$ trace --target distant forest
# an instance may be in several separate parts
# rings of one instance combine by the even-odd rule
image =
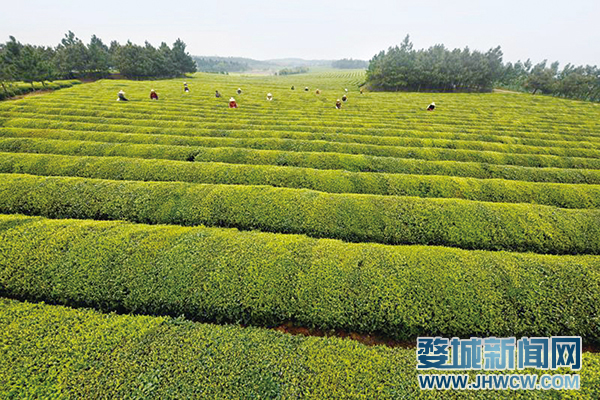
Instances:
[[[514,90],[548,94],[561,97],[593,101],[600,101],[600,69],[596,66],[575,66],[568,64],[561,70],[557,61],[548,66],[546,59],[535,66],[529,61],[503,64],[502,58],[503,54],[499,46],[484,53],[467,48],[450,50],[441,45],[436,45],[428,49],[414,50],[408,34],[400,46],[390,47],[387,51],[382,51],[371,59],[367,71],[367,85],[374,90],[399,91],[474,92],[489,92],[495,87],[502,87]]]
[[[201,72],[219,73],[242,72],[247,71],[251,69],[250,65],[246,62],[233,60],[229,60],[221,58],[199,57],[194,57],[194,62],[195,60],[197,66],[197,70]]]
[[[196,71],[196,64],[187,52],[185,43],[178,39],[170,48],[164,41],[157,49],[147,42],[142,46],[128,42],[122,45],[114,41],[108,46],[94,35],[87,46],[70,30],[56,47],[46,47],[19,43],[12,35],[6,43],[0,44],[0,82],[22,81],[28,83],[50,81],[60,79],[103,78],[114,72],[131,79],[166,78],[179,76]]]
[[[278,75],[289,75],[300,74],[309,72],[309,68],[307,67],[296,67],[294,68],[285,68],[278,71]]]
[[[361,60],[355,60],[351,58],[349,59],[346,58],[332,62],[332,67],[338,69],[365,69],[367,68],[369,64],[367,61]]]

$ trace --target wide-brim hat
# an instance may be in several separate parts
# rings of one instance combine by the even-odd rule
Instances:
[[[232,99],[231,97],[229,101],[232,102],[230,101],[235,101],[235,100],[232,96]]]

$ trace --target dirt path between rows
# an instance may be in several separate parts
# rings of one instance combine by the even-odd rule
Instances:
[[[287,323],[274,328],[274,330],[288,334],[295,335],[321,337],[328,337],[347,338],[359,342],[368,346],[382,345],[387,347],[409,349],[415,349],[417,345],[416,341],[400,341],[378,335],[365,334],[361,334],[354,332],[348,332],[341,330],[332,330],[324,331],[317,329],[311,329],[304,327],[296,326],[291,323]],[[600,345],[587,344],[582,346],[582,351],[592,353],[600,353]]]

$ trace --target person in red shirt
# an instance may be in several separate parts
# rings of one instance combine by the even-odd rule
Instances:
[[[337,105],[335,105],[337,109],[341,109],[342,105],[342,104],[340,100],[341,99],[337,99],[336,104]]]
[[[150,99],[154,100],[158,100],[158,96],[154,89],[152,89],[150,93]]]
[[[234,97],[230,98],[229,104],[229,108],[238,108],[238,106],[234,98],[232,98]]]

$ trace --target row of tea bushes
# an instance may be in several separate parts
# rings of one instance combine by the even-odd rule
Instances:
[[[90,310],[40,304],[32,304],[0,299],[0,376],[3,383],[0,387],[0,398],[105,398],[109,393],[112,398],[307,398],[321,399],[360,398],[395,399],[402,398],[421,399],[468,398],[473,392],[435,391],[420,391],[417,385],[415,349],[370,347],[348,340],[333,338],[299,337],[263,329],[191,323],[181,319],[105,314]],[[584,352],[580,391],[559,392],[563,397],[590,400],[599,398],[600,356]],[[500,395],[506,398],[520,398],[522,393],[515,391],[485,391],[476,393],[479,399],[496,399]],[[528,391],[528,399],[554,399],[560,394],[553,391]],[[528,370],[521,372],[537,374],[541,372]],[[568,374],[570,370],[550,372]],[[472,380],[476,372],[470,372]]]
[[[216,162],[232,164],[288,166],[294,167],[333,170],[343,170],[353,172],[371,172],[397,174],[436,175],[479,178],[477,179],[501,179],[537,182],[572,183],[577,184],[600,184],[600,170],[552,168],[539,168],[446,161],[430,161],[331,153],[322,153],[308,152],[304,153],[277,151],[228,148],[208,148],[180,146],[96,142],[92,141],[21,138],[0,138],[0,152],[13,152],[54,154],[78,156],[111,156],[205,162]]]
[[[386,146],[307,140],[298,140],[267,138],[218,138],[196,137],[172,137],[168,135],[160,135],[163,137],[133,137],[128,135],[102,134],[95,132],[88,132],[87,137],[92,140],[99,141],[121,141],[146,143],[150,141],[157,141],[162,144],[170,144],[220,148],[229,147],[237,149],[250,149],[295,152],[310,152],[363,155],[369,156],[436,161],[450,161],[483,163],[499,165],[509,165],[533,167],[600,169],[600,159],[591,157],[598,157],[600,153],[596,151],[583,149],[570,154],[587,153],[588,157],[567,157],[557,155],[504,153],[489,151],[458,149],[448,149],[429,147],[416,147]],[[76,137],[66,137],[66,139],[76,139]]]
[[[22,95],[39,90],[55,90],[72,87],[72,86],[83,83],[78,80],[58,80],[50,82],[47,81],[43,83],[41,82],[28,83],[20,82],[9,83],[5,82],[0,91],[0,100],[4,100],[13,97]]]
[[[600,150],[566,147],[542,147],[502,145],[486,145],[480,142],[458,142],[445,140],[446,148],[423,146],[423,143],[415,143],[420,146],[395,146],[358,143],[348,143],[325,140],[306,140],[302,139],[250,137],[246,138],[193,136],[185,135],[126,133],[76,130],[50,129],[33,129],[4,127],[0,132],[3,137],[36,137],[48,139],[77,140],[87,140],[122,143],[157,144],[214,147],[226,147],[303,152],[329,152],[347,154],[356,154],[413,159],[434,160],[450,160],[464,162],[483,162],[491,164],[573,168],[597,168],[599,164]],[[485,147],[494,148],[494,150],[489,150]]]
[[[66,176],[90,178],[139,181],[177,181],[194,183],[248,185],[268,185],[278,187],[301,188],[333,193],[350,193],[421,197],[428,198],[456,198],[479,201],[514,203],[533,203],[575,209],[600,208],[600,185],[540,183],[491,179],[481,179],[440,176],[373,173],[359,173],[336,170],[321,170],[305,168],[234,164],[135,159],[122,157],[81,157],[44,154],[12,153],[0,153],[0,173],[20,173],[47,176]]]
[[[147,122],[148,117],[143,113],[138,113],[136,118],[143,118],[136,125],[126,124],[120,125],[111,120],[103,120],[99,123],[89,122],[90,118],[78,118],[74,121],[65,120],[61,117],[53,118],[43,113],[47,105],[37,110],[36,114],[29,113],[30,118],[23,118],[24,114],[20,111],[13,111],[0,118],[0,126],[27,129],[65,129],[89,131],[186,136],[195,136],[249,138],[280,138],[304,140],[323,140],[337,142],[360,143],[389,146],[433,147],[450,148],[463,148],[496,151],[507,148],[503,145],[521,145],[533,150],[544,153],[543,147],[562,148],[570,147],[577,148],[596,149],[600,148],[600,139],[594,136],[578,135],[517,132],[507,136],[490,134],[481,129],[466,133],[469,129],[463,127],[460,131],[454,132],[408,130],[399,130],[399,128],[389,128],[376,130],[351,128],[324,128],[315,132],[299,131],[290,131],[277,125],[262,126],[250,125],[239,129],[209,128],[202,124],[197,124],[191,127],[176,127],[171,125],[164,127],[155,127]],[[525,152],[523,148],[511,146],[512,152]],[[7,108],[0,105],[0,110]],[[14,107],[20,110],[23,106]],[[157,110],[151,110],[155,114]]]
[[[410,197],[326,193],[302,189],[275,188],[268,186],[194,184],[178,182],[139,182],[57,177],[45,177],[22,174],[1,174],[0,179],[0,212],[38,215],[53,218],[78,218],[102,220],[125,220],[141,223],[161,224],[225,226],[248,230],[257,229],[268,232],[305,234],[310,236],[339,239],[352,242],[376,242],[388,244],[414,244],[451,246],[467,249],[523,251],[553,254],[600,254],[600,210],[572,210],[536,205],[478,202],[455,199],[426,199]]]
[[[19,104],[9,108],[0,106],[0,116],[11,119],[7,126],[28,128],[43,127],[56,129],[64,122],[69,122],[74,129],[84,129],[88,126],[105,126],[110,130],[118,131],[120,126],[125,132],[148,133],[147,129],[157,122],[170,121],[169,125],[150,132],[161,134],[188,136],[222,136],[242,138],[282,138],[298,140],[324,140],[330,142],[356,143],[385,146],[426,147],[503,152],[512,153],[553,154],[563,156],[597,156],[600,145],[600,138],[593,136],[549,135],[543,134],[536,138],[526,134],[522,137],[484,134],[480,131],[467,134],[459,132],[402,131],[391,131],[387,128],[376,131],[374,135],[370,130],[336,133],[326,130],[322,133],[285,130],[277,124],[268,129],[261,125],[257,127],[255,117],[248,121],[249,126],[244,129],[233,130],[219,129],[206,129],[207,122],[221,121],[226,115],[199,116],[195,114],[190,116],[182,115],[180,110],[172,114],[154,109],[143,112],[139,110],[122,110],[108,111],[104,108],[91,109],[75,104],[70,107],[63,104],[59,106],[49,103],[40,108],[31,105]],[[293,116],[296,123],[299,116]],[[587,151],[584,148],[595,149]]]
[[[185,316],[191,319],[219,323],[236,323],[271,326],[292,322],[301,326],[381,334],[400,340],[414,340],[419,336],[468,337],[578,335],[590,344],[600,340],[600,256],[555,256],[498,252],[467,251],[443,247],[389,246],[374,244],[354,244],[328,239],[315,239],[302,236],[238,231],[233,229],[171,226],[154,226],[116,222],[47,219],[14,215],[0,216],[0,290],[4,296],[92,307],[97,309],[160,315]]]

